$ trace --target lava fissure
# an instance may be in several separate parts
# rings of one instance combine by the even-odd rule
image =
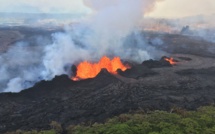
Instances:
[[[123,71],[128,70],[126,69],[131,68],[127,65],[124,65],[119,57],[114,57],[111,61],[111,59],[105,56],[103,56],[98,63],[92,63],[85,61],[80,63],[77,67],[77,69],[76,76],[71,79],[75,81],[82,79],[85,79],[92,78],[96,77],[102,69],[106,69],[109,73],[113,74],[117,74],[117,70],[120,69]]]
[[[165,58],[166,62],[167,61],[172,65],[176,65],[177,63],[172,57],[170,58]]]

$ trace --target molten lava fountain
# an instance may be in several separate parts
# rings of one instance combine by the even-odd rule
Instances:
[[[76,80],[92,78],[96,77],[103,68],[106,69],[107,69],[108,72],[113,74],[117,74],[117,70],[120,69],[123,71],[127,70],[130,67],[128,66],[123,64],[120,59],[119,57],[114,57],[112,60],[105,56],[103,57],[102,57],[98,63],[92,63],[85,61],[80,63],[77,67],[77,72],[76,76],[71,79]]]

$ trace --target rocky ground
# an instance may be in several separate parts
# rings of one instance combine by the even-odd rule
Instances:
[[[109,74],[106,70],[102,70],[96,78],[76,82],[72,80],[65,75],[55,77],[52,81],[42,81],[38,83],[33,87],[25,90],[19,93],[4,93],[0,94],[0,133],[2,133],[19,129],[25,130],[38,129],[48,129],[51,121],[56,121],[60,123],[65,127],[69,125],[83,123],[102,122],[111,117],[134,110],[142,110],[146,111],[155,110],[165,110],[169,111],[175,107],[179,107],[189,109],[194,109],[200,106],[214,104],[215,100],[215,58],[213,58],[213,52],[208,55],[199,50],[200,52],[198,56],[197,51],[199,48],[193,49],[192,56],[186,51],[183,52],[180,47],[176,43],[177,48],[171,56],[178,61],[176,65],[172,66],[164,61],[163,59],[159,61],[148,61],[141,64],[134,64],[131,69],[125,72],[119,71],[118,75]],[[180,50],[180,54],[175,54]],[[167,39],[170,43],[171,38]]]
[[[111,75],[104,69],[96,78],[75,82],[69,79],[68,76],[59,76],[51,81],[43,81],[37,84],[32,88],[28,89],[16,94],[6,93],[0,95],[0,132],[2,133],[10,130],[25,129],[44,129],[49,128],[49,123],[52,121],[56,121],[61,123],[65,126],[85,122],[101,122],[110,117],[133,110],[141,109],[147,111],[159,109],[160,110],[170,110],[174,107],[180,107],[188,109],[194,109],[200,106],[214,104],[215,100],[215,85],[214,81],[215,69],[215,59],[210,58],[206,58],[190,55],[173,55],[173,57],[179,61],[177,65],[172,67],[149,68],[144,66],[144,64],[136,65],[135,70],[129,70],[126,72],[120,72],[125,76],[117,75]],[[188,57],[193,60],[186,61],[182,56]],[[133,73],[133,77],[127,76],[129,71]],[[212,63],[209,65],[203,64],[206,62]],[[148,74],[144,75],[146,71]]]

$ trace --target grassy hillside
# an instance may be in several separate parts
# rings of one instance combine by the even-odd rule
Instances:
[[[145,114],[145,113],[140,111],[133,114],[123,114],[116,117],[110,119],[104,124],[95,123],[89,126],[80,125],[74,126],[70,126],[66,129],[66,133],[71,134],[215,134],[215,106],[208,106],[206,107],[202,107],[195,111],[187,111],[179,109],[175,109],[170,112],[160,111],[156,111]],[[63,132],[61,125],[56,122],[51,123],[52,130],[44,131],[28,131],[30,132],[19,131],[11,133],[6,134],[59,134]]]

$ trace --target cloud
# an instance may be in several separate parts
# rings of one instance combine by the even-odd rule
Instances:
[[[213,0],[165,0],[165,1],[158,4],[157,3],[157,7],[153,13],[148,14],[148,16],[162,18],[160,17],[167,18],[177,18],[190,16],[203,15],[207,15],[214,14],[215,12],[215,1]]]

